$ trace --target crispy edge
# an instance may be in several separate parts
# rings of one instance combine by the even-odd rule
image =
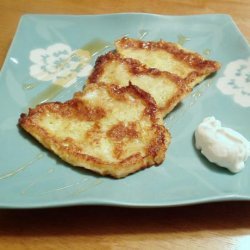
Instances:
[[[170,54],[177,60],[185,63],[190,67],[194,69],[194,71],[190,72],[183,80],[192,87],[197,84],[197,82],[193,83],[194,79],[201,77],[201,81],[208,75],[217,71],[220,69],[220,63],[216,61],[211,60],[207,60],[199,54],[195,52],[186,49],[175,43],[165,41],[161,40],[157,42],[149,41],[146,42],[141,40],[134,39],[126,37],[123,37],[115,42],[116,48],[120,46],[120,47],[124,49],[129,48],[140,49],[144,49],[153,51],[158,50],[163,50]]]
[[[110,94],[116,96],[121,94],[130,93],[142,99],[146,107],[145,115],[149,115],[152,122],[152,129],[154,130],[155,136],[147,148],[147,154],[143,157],[138,153],[132,155],[125,159],[116,163],[105,162],[98,158],[80,152],[80,150],[77,146],[67,147],[63,145],[60,140],[58,140],[44,129],[37,125],[35,120],[37,115],[43,115],[55,105],[60,106],[69,105],[71,101],[75,98],[79,98],[80,93],[76,93],[74,98],[70,100],[63,103],[57,102],[46,103],[38,105],[34,108],[29,110],[28,114],[22,113],[17,124],[39,141],[43,146],[52,151],[62,159],[74,166],[83,167],[103,175],[107,175],[116,178],[122,178],[128,175],[156,164],[158,165],[162,163],[165,157],[165,153],[170,142],[171,137],[169,131],[165,128],[161,119],[158,114],[156,105],[154,99],[147,93],[136,86],[129,84],[128,86],[120,88],[116,85],[98,84],[98,87],[103,87],[107,88]],[[157,121],[160,124],[156,124]]]
[[[125,65],[129,73],[136,75],[147,75],[153,77],[158,77],[167,78],[177,86],[178,91],[173,97],[166,101],[164,107],[159,107],[160,112],[162,113],[162,117],[165,117],[183,98],[189,94],[193,90],[185,82],[183,79],[176,75],[166,71],[161,71],[154,68],[148,68],[139,61],[135,59],[129,58],[122,58],[118,53],[112,52],[108,52],[108,53],[99,57],[96,61],[95,66],[91,74],[88,79],[87,84],[90,84],[100,82],[100,78],[104,73],[106,65],[112,61],[116,61],[121,64]],[[116,83],[111,83],[114,84]]]

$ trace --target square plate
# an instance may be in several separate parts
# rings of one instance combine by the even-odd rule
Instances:
[[[80,205],[109,205],[147,207],[170,206],[228,200],[250,200],[250,161],[246,161],[246,169],[235,175],[210,163],[195,149],[193,136],[196,126],[207,116],[213,116],[222,121],[222,126],[231,127],[250,139],[250,52],[248,44],[232,20],[228,15],[165,16],[148,14],[121,14],[74,16],[50,15],[26,15],[22,17],[2,70],[0,78],[0,164],[0,208],[26,208]],[[211,59],[221,62],[222,66],[220,71],[204,81],[164,120],[172,135],[172,141],[162,166],[149,168],[120,180],[98,176],[86,170],[72,167],[59,159],[18,128],[17,123],[21,113],[27,111],[27,107],[41,101],[52,100],[64,101],[71,98],[75,91],[82,89],[88,72],[98,56],[114,48],[113,41],[125,35],[146,40],[164,40],[181,43],[184,47],[198,52]],[[91,55],[90,62],[82,63],[82,50],[89,50]],[[55,87],[54,82],[63,81],[69,84],[63,88]]]

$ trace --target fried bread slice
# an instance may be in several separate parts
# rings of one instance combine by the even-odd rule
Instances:
[[[162,40],[157,42],[150,41],[146,42],[141,40],[132,39],[132,38],[123,37],[115,42],[116,49],[123,57],[136,59],[150,68],[155,68],[162,71],[166,71],[174,74],[184,79],[185,83],[192,88],[199,83],[209,75],[215,72],[220,68],[220,64],[217,61],[207,60],[199,54],[195,52],[186,49],[179,45],[175,43],[167,42]]]
[[[173,109],[192,89],[183,83],[181,78],[168,72],[163,72],[156,69],[151,69],[142,64],[137,60],[129,58],[122,58],[118,53],[110,52],[106,54],[99,57],[96,62],[94,69],[88,79],[88,84],[102,82],[106,84],[118,84],[121,86],[126,86],[130,82],[135,85],[147,92],[154,98],[161,113],[163,117]]]
[[[19,121],[20,126],[39,141],[43,146],[52,151],[62,159],[74,166],[83,167],[103,175],[108,175],[116,178],[120,178],[155,164],[159,164],[164,160],[166,150],[170,141],[170,134],[164,126],[155,102],[153,98],[147,93],[136,86],[132,85],[121,87],[117,85],[97,84],[90,84],[81,92],[77,92],[72,99],[63,103],[59,102],[53,102],[41,104],[29,110],[28,114],[21,114]]]

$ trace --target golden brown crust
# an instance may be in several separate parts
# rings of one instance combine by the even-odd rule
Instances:
[[[144,91],[140,88],[138,86],[134,85],[130,82],[129,81],[129,85],[122,87],[118,85],[114,84],[110,84],[108,88],[107,89],[110,95],[113,98],[117,100],[124,101],[126,100],[125,96],[127,92],[128,93],[143,102],[145,107],[144,111],[145,115],[149,116],[152,122],[157,122],[158,118],[159,120],[158,114],[159,116],[157,105],[154,99],[150,94]],[[103,83],[97,83],[101,86],[105,86],[107,84]]]
[[[155,102],[151,96],[132,84],[121,88],[115,85],[95,84],[91,84],[85,88],[83,92],[79,92],[75,94],[74,98],[63,103],[55,102],[41,104],[33,109],[30,109],[28,114],[21,114],[19,121],[19,125],[34,137],[47,148],[55,153],[65,161],[75,166],[83,167],[104,175],[109,175],[116,178],[120,178],[155,164],[160,164],[164,159],[166,150],[170,140],[170,134],[165,128],[157,110]],[[116,115],[114,110],[117,105],[123,105],[127,110],[131,105],[130,97],[134,97],[135,101],[134,105],[136,108],[131,112],[138,112],[139,119],[128,121],[126,116],[121,116],[116,120]],[[99,95],[96,99],[90,99],[95,105],[89,103],[89,98],[96,91],[104,96],[102,100],[102,106],[99,105]],[[143,123],[147,123],[147,127],[143,127]],[[103,141],[105,152],[102,151]],[[144,112],[146,108],[149,112]]]
[[[161,106],[158,102],[157,104],[159,109],[163,117],[173,109],[187,94],[191,92],[191,88],[187,85],[183,79],[174,74],[165,71],[161,71],[153,68],[148,68],[137,60],[130,58],[122,58],[118,53],[110,52],[106,54],[99,57],[96,61],[94,69],[88,79],[88,84],[94,83],[103,82],[102,78],[106,73],[105,71],[109,64],[114,63],[119,65],[123,65],[126,69],[128,75],[124,81],[127,82],[117,82],[119,81],[111,82],[104,82],[107,84],[125,84],[130,82],[132,78],[135,79],[132,83],[137,85],[136,78],[147,76],[153,80],[150,82],[145,82],[144,84],[145,88],[141,95],[145,95],[147,90],[147,85],[151,88],[154,84],[154,80],[158,80],[165,83],[163,84],[166,86],[170,84],[174,86],[175,90],[174,93],[171,93],[170,97],[163,97],[165,101]],[[159,89],[159,96],[161,93],[161,89]],[[117,74],[115,71],[110,74]],[[149,94],[152,95],[152,93],[149,89]],[[155,99],[157,103],[157,99],[155,98]],[[157,88],[157,86],[154,87]]]
[[[150,75],[158,77],[165,77],[170,80],[178,84],[183,85],[184,82],[182,78],[177,76],[177,75],[167,72],[163,72],[154,68],[149,68],[147,67],[139,61],[135,59],[129,58],[122,58],[120,54],[118,53],[112,52],[108,52],[108,53],[97,58],[94,69],[88,79],[89,84],[90,83],[94,83],[99,81],[100,76],[104,74],[105,68],[105,64],[107,64],[113,61],[116,61],[122,64],[126,64],[126,66],[129,71],[132,75]]]
[[[175,43],[168,42],[161,40],[157,42],[151,41],[144,42],[144,41],[124,37],[117,41],[117,44],[122,47],[125,48],[131,47],[129,48],[137,48],[151,50],[164,50],[169,53],[173,55],[175,59],[184,62],[193,68],[197,70],[197,72],[204,72],[204,73],[217,71],[219,69],[220,65],[218,62],[204,59],[201,55],[195,52],[188,51],[181,47]]]
[[[121,141],[125,138],[138,138],[138,133],[136,130],[136,126],[135,122],[131,122],[126,126],[124,122],[118,122],[118,123],[113,125],[107,132],[107,137],[115,141]]]
[[[189,67],[193,69],[188,75],[183,78],[184,82],[192,87],[193,87],[206,77],[208,75],[215,72],[220,68],[220,64],[217,61],[207,60],[199,54],[195,52],[187,50],[175,43],[168,42],[161,40],[157,42],[151,41],[146,41],[138,40],[126,37],[124,37],[116,41],[116,47],[118,51],[126,51],[126,49],[143,50],[152,51],[164,51],[167,53],[172,55],[173,59],[182,63],[185,63]],[[198,77],[201,80],[195,81]]]

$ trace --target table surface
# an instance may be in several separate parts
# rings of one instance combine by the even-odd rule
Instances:
[[[150,209],[143,209],[94,206],[33,210],[0,210],[0,249],[112,249],[201,249],[250,249],[250,202],[223,202],[191,206]],[[1,67],[15,32],[20,16],[27,13],[86,14],[93,14],[127,12],[141,12],[171,15],[182,15],[212,13],[225,13],[231,15],[241,31],[249,41],[250,37],[250,7],[249,0],[210,1],[194,0],[187,1],[147,0],[140,1],[134,0],[96,0],[94,4],[92,0],[33,0],[0,0],[0,67]]]

